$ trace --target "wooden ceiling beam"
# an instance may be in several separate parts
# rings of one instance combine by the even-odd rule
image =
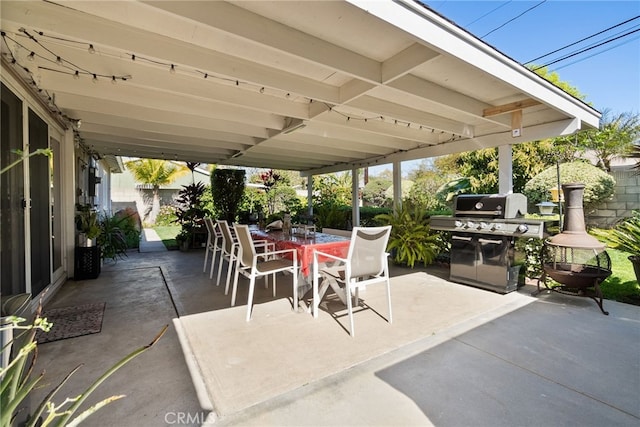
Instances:
[[[506,104],[503,105],[486,108],[483,111],[483,117],[488,117],[502,114],[524,109],[530,107],[542,104],[541,102],[531,98],[527,98],[527,99]]]

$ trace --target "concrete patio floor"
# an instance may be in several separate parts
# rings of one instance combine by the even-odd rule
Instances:
[[[609,316],[602,315],[593,300],[545,293],[531,299],[531,285],[504,296],[448,282],[450,289],[472,290],[489,305],[479,314],[474,310],[412,341],[384,351],[369,359],[236,411],[221,413],[202,409],[203,389],[196,390],[173,320],[224,313],[229,329],[245,326],[246,285],[239,288],[239,307],[229,308],[229,298],[202,272],[204,251],[131,253],[126,259],[105,266],[98,280],[68,281],[45,307],[62,307],[91,302],[107,302],[101,333],[39,345],[38,370],[46,370],[46,386],[33,396],[35,402],[79,363],[85,364],[60,391],[58,400],[78,393],[122,356],[149,342],[164,325],[171,325],[165,336],[153,348],[132,361],[100,386],[90,401],[94,402],[115,394],[128,395],[87,418],[83,426],[149,426],[172,425],[335,425],[540,426],[580,425],[585,426],[638,426],[640,417],[640,307],[605,300]],[[370,326],[392,334],[403,332],[402,313],[412,306],[399,291],[405,276],[421,272],[425,277],[440,280],[448,274],[443,268],[413,269],[393,268],[392,296],[396,321],[390,326],[382,317],[356,314],[356,327],[363,337]],[[308,314],[279,309],[277,314],[309,323],[308,329],[323,328],[341,342],[334,352],[358,345],[334,319],[313,323]],[[276,318],[269,312],[273,299],[265,289],[257,293],[251,328],[265,328]],[[237,335],[246,352],[266,356],[271,350],[268,338],[262,344],[242,340],[243,334]],[[287,278],[279,278],[276,304],[283,304],[291,289]],[[480,305],[470,300],[448,311],[458,311]],[[273,346],[286,331],[273,328]],[[242,324],[232,324],[234,310],[243,314],[235,317]],[[212,325],[211,331],[224,331],[224,325]],[[385,317],[386,307],[372,304]],[[311,339],[302,346],[314,345]]]

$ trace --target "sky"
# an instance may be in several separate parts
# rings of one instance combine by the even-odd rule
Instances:
[[[557,73],[561,81],[567,82],[585,96],[584,100],[597,110],[612,115],[623,113],[640,114],[640,0],[612,1],[572,0],[541,0],[531,1],[521,0],[501,1],[423,0],[425,4],[509,57],[523,64],[533,60],[536,65],[545,65],[562,57],[616,37],[620,38],[548,66],[548,71]],[[635,17],[632,21],[541,59],[535,59]],[[419,165],[421,161],[403,162],[402,171],[404,176]],[[382,165],[369,170],[375,176],[386,169],[391,169],[391,165]],[[631,31],[638,31],[627,36],[619,37]]]
[[[626,112],[640,114],[640,0],[614,1],[559,0],[535,1],[483,1],[434,0],[424,2],[430,7],[516,61],[524,63],[633,18],[639,18],[556,53],[534,61],[538,65],[544,65],[571,53],[632,31],[636,32],[554,64],[548,66],[549,71],[557,71],[561,81],[568,82],[586,96],[585,100],[599,111],[609,110],[613,114]]]

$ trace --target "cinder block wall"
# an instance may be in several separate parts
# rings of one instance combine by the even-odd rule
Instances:
[[[632,210],[640,210],[640,175],[637,171],[629,170],[618,170],[610,173],[616,182],[615,193],[612,199],[601,204],[593,211],[586,214],[587,225],[592,226],[605,228],[610,227],[623,218],[631,216]]]

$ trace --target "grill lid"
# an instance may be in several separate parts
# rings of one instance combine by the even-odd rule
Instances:
[[[485,194],[472,194],[458,195],[455,200],[455,209],[454,216],[460,217],[464,216],[482,218],[516,218],[525,216],[527,212],[527,197],[520,193],[512,193],[510,194],[495,194],[491,195]]]

